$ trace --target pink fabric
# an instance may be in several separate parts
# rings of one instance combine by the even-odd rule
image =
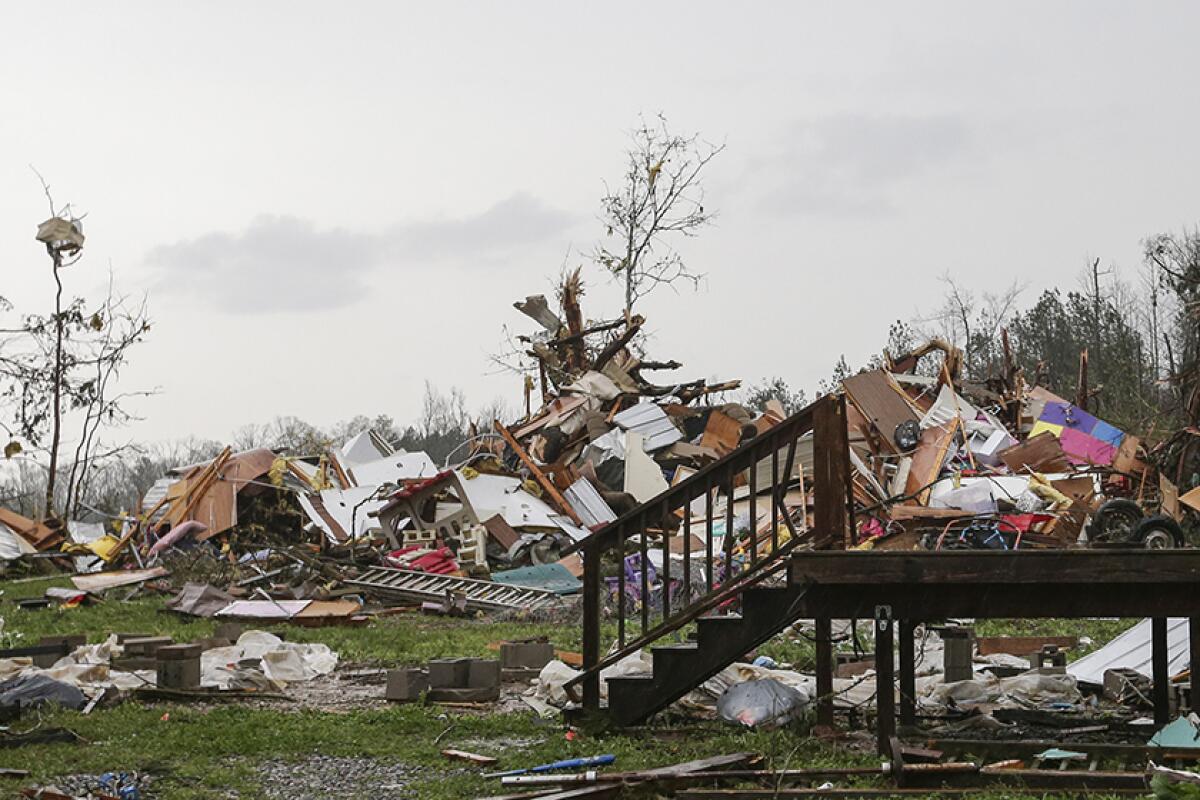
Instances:
[[[188,520],[174,527],[150,548],[149,555],[154,555],[177,544],[189,536],[198,535],[208,530],[206,525],[198,521]]]
[[[1059,438],[1063,450],[1074,463],[1080,463],[1106,465],[1111,464],[1116,454],[1116,448],[1105,442],[1071,428],[1065,428]]]

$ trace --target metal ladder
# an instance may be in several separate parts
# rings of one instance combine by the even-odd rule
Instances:
[[[479,610],[514,609],[535,609],[557,602],[557,595],[551,591],[475,579],[392,568],[373,568],[356,578],[346,580],[347,584],[361,587],[380,594],[422,601],[441,601],[450,593],[461,593],[465,595],[467,608]]]

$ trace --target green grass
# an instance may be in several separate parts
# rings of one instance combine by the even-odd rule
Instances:
[[[630,770],[739,751],[761,752],[768,767],[876,766],[878,758],[820,742],[799,729],[754,733],[712,722],[676,730],[661,724],[638,735],[594,735],[586,732],[568,742],[561,719],[542,720],[530,713],[477,714],[430,705],[387,705],[381,698],[378,708],[332,713],[292,708],[236,705],[195,706],[131,701],[84,716],[64,709],[29,715],[12,725],[17,732],[37,726],[64,726],[77,732],[87,743],[47,745],[0,751],[0,766],[31,769],[27,785],[52,783],[56,776],[117,770],[147,772],[155,775],[154,791],[159,798],[261,797],[257,767],[265,762],[301,760],[312,755],[368,757],[416,772],[409,780],[414,795],[431,800],[483,796],[501,791],[498,782],[481,779],[479,768],[445,761],[439,750],[452,746],[500,758],[499,768],[515,768],[576,756],[615,753],[618,769]],[[290,640],[326,642],[346,661],[388,666],[420,663],[435,657],[489,655],[489,642],[544,636],[560,649],[579,650],[580,629],[574,624],[468,621],[404,614],[377,619],[363,627],[305,628],[291,625],[267,626]],[[19,611],[13,600],[41,595],[47,586],[69,584],[61,579],[1,583],[0,610],[9,643],[31,644],[45,634],[83,633],[94,643],[117,631],[169,635],[182,642],[210,635],[215,623],[164,612],[162,596],[150,595],[123,602],[120,588],[105,602],[73,610]],[[1134,621],[979,621],[978,635],[1078,634],[1092,637],[1099,645]],[[802,636],[786,634],[759,648],[758,652],[804,669],[812,664],[812,643]]]
[[[44,724],[69,726],[91,743],[27,747],[21,751],[36,782],[50,782],[55,775],[137,769],[155,774],[159,797],[198,798],[225,796],[230,789],[247,798],[260,797],[253,764],[269,759],[298,759],[308,755],[371,757],[420,769],[412,787],[421,798],[455,798],[481,796],[498,791],[498,781],[482,779],[478,768],[450,763],[439,754],[441,749],[458,745],[500,758],[499,768],[515,768],[571,757],[614,753],[618,769],[637,769],[737,751],[762,752],[769,764],[794,766],[873,765],[874,757],[850,756],[814,742],[799,730],[749,732],[709,723],[682,736],[583,736],[568,742],[559,723],[542,721],[531,714],[447,715],[443,709],[416,705],[382,707],[378,710],[330,714],[221,707],[209,709],[130,703],[86,717],[65,710],[45,716]],[[433,740],[454,723],[439,744]]]
[[[1091,644],[1082,643],[1079,647],[1067,651],[1068,660],[1074,660],[1102,646],[1137,623],[1138,619],[1129,618],[1111,619],[999,619],[977,620],[973,626],[977,637],[994,636],[1075,636],[1091,639]]]

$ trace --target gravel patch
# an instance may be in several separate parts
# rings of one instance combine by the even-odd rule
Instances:
[[[102,787],[100,781],[101,774],[74,774],[55,777],[48,786],[53,786],[57,791],[72,797],[87,797],[102,793],[107,794],[116,794],[111,787],[107,790]],[[137,787],[139,795],[142,800],[153,800],[156,796],[152,787],[153,779],[150,775],[143,773],[129,773],[131,780]]]
[[[294,800],[298,798],[327,798],[339,800],[357,798],[370,798],[374,800],[407,800],[416,796],[409,786],[421,772],[420,768],[372,758],[340,757],[315,755],[296,761],[281,760],[262,762],[257,766],[258,780],[265,796],[274,800]]]

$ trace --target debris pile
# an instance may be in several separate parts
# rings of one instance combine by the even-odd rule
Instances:
[[[936,340],[908,354],[886,359],[886,366],[846,378],[842,383],[847,402],[858,538],[861,546],[922,547],[933,549],[1011,549],[1045,547],[1125,545],[1164,548],[1184,546],[1184,512],[1200,510],[1200,492],[1180,497],[1174,485],[1155,468],[1155,452],[1131,435],[1041,387],[1025,385],[1019,370],[1008,370],[1005,378],[976,383],[959,377],[960,351]]]

